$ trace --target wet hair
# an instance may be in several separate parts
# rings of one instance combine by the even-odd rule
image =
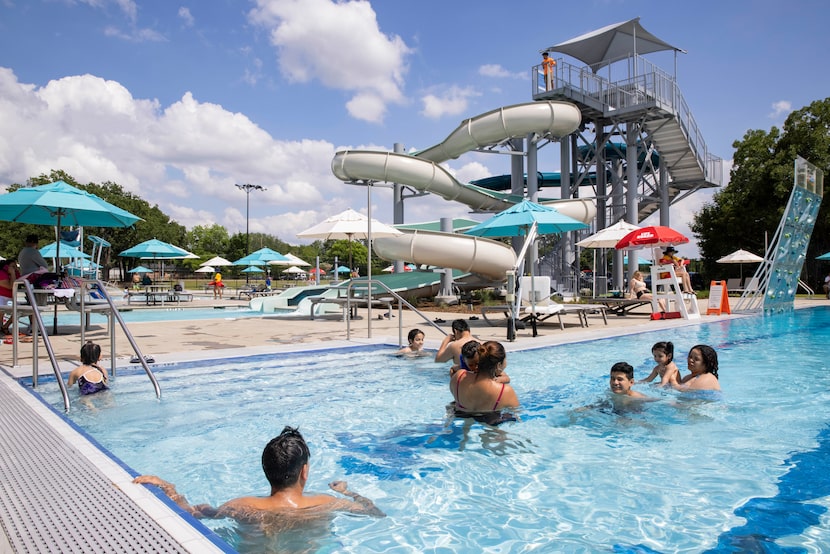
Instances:
[[[101,346],[91,341],[87,341],[80,349],[80,359],[82,364],[87,365],[93,365],[99,361],[101,353]]]
[[[479,343],[475,340],[470,340],[461,347],[461,357],[466,361],[472,362],[475,366],[475,368],[469,363],[467,363],[468,368],[472,370],[478,368]]]
[[[38,235],[34,234],[28,234],[25,238],[25,242],[26,244],[35,243],[35,244],[39,242],[39,238]]]
[[[610,372],[611,376],[614,373],[624,373],[628,380],[634,380],[634,369],[631,365],[626,362],[617,362],[611,367]]]
[[[700,351],[704,364],[706,367],[706,373],[711,373],[718,379],[718,370],[719,370],[717,353],[711,346],[700,344],[692,347],[689,352],[691,352],[696,349]]]
[[[262,457],[262,468],[271,486],[273,491],[283,490],[294,485],[298,482],[303,466],[308,463],[310,452],[304,439],[297,429],[286,426],[278,436],[270,440],[263,450]]]
[[[424,335],[423,331],[417,328],[413,328],[408,334],[408,341],[410,344],[414,341],[418,334]]]
[[[494,379],[499,371],[499,365],[506,359],[506,354],[503,345],[496,341],[488,341],[478,346],[478,373]]]
[[[543,52],[542,54],[543,56],[547,56],[550,54],[547,52]]]
[[[668,358],[671,363],[674,358],[674,347],[673,343],[669,341],[665,342],[660,341],[654,344],[652,348],[652,353],[655,351],[660,351],[664,353]]]
[[[469,331],[469,325],[466,320],[462,319],[457,319],[452,322],[451,327],[454,332],[462,332]]]

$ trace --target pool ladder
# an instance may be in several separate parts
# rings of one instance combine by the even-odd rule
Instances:
[[[39,338],[42,334],[44,344],[63,398],[66,413],[70,408],[70,402],[67,390],[61,374],[59,365],[47,333],[37,302],[37,295],[27,279],[17,279],[14,284],[12,299],[13,326],[12,330],[13,336],[19,336],[18,315],[28,315],[30,309],[33,348],[32,357],[32,386],[37,389],[38,381]],[[111,352],[111,373],[114,377],[116,371],[115,358],[116,349],[115,338],[115,321],[118,322],[152,384],[157,398],[161,397],[160,386],[131,333],[103,283],[99,279],[81,281],[79,309],[81,320],[81,343],[85,343],[85,333],[88,323],[88,317],[91,311],[87,309],[85,298],[89,285],[94,285],[106,302],[107,310],[102,310],[107,317]],[[17,300],[17,292],[22,286],[29,310],[22,309]],[[18,340],[13,341],[13,366],[18,366]]]

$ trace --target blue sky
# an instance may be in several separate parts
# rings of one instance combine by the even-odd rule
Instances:
[[[56,169],[63,169],[82,182],[114,181],[159,207],[184,226],[220,223],[232,233],[245,230],[245,196],[234,183],[260,184],[269,190],[251,193],[250,228],[298,244],[296,233],[348,207],[366,212],[366,190],[338,182],[329,169],[334,152],[344,148],[391,149],[396,141],[411,149],[423,149],[440,141],[464,119],[506,105],[531,101],[530,68],[539,62],[539,50],[609,24],[640,16],[644,28],[688,53],[678,55],[678,82],[711,151],[728,161],[732,156],[732,142],[749,130],[781,125],[789,112],[827,96],[830,86],[824,56],[830,9],[822,0],[697,2],[606,0],[577,2],[462,0],[359,2],[319,0],[0,0],[0,186]],[[445,164],[461,181],[509,173],[508,157],[471,153]],[[406,201],[406,222],[468,216],[465,206],[432,196]],[[684,231],[694,211],[712,194],[700,192],[673,208],[672,225]],[[373,216],[391,223],[391,191],[378,187],[373,194]],[[647,57],[671,72],[675,61],[668,53]],[[558,162],[540,158],[541,171],[559,171]],[[696,255],[692,244],[682,254]]]

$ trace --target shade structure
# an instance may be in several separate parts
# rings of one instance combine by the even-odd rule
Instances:
[[[541,235],[560,233],[587,228],[587,224],[562,214],[553,208],[535,203],[528,200],[523,200],[474,227],[466,231],[464,234],[485,237],[510,237],[527,235],[531,226],[536,225],[537,233]]]
[[[126,257],[154,259],[182,259],[193,255],[190,252],[174,245],[155,239],[150,239],[132,247],[119,253],[119,256]]]
[[[240,271],[243,273],[263,273],[266,271],[261,268],[256,266],[250,266]]]
[[[689,239],[677,231],[667,226],[648,226],[633,231],[623,237],[614,247],[619,250],[632,250],[647,247],[665,247],[688,243]]]
[[[297,274],[306,273],[306,271],[296,266],[291,266],[282,271],[282,273]]]
[[[264,265],[269,263],[288,262],[289,260],[284,256],[278,252],[268,247],[264,247],[244,257],[234,261],[232,264],[236,266],[241,265]]]
[[[52,259],[59,257],[62,259],[74,259],[83,258],[88,259],[92,256],[81,251],[76,247],[69,244],[63,241],[61,241],[59,246],[57,242],[54,242],[39,249],[40,254],[47,259],[51,258]]]
[[[307,267],[312,265],[297,256],[290,253],[286,253],[288,254],[284,254],[284,257],[288,259],[291,263],[291,265],[299,267]]]
[[[631,232],[641,228],[639,226],[620,220],[614,224],[591,235],[577,242],[576,245],[585,248],[615,248],[616,244],[625,236]]]
[[[636,261],[637,261],[637,265],[652,265],[653,261],[637,256]],[[623,261],[623,263],[627,265],[628,263],[628,256],[624,256]]]
[[[72,186],[61,180],[51,183],[33,187],[25,187],[4,195],[0,195],[0,220],[41,225],[54,225],[58,232],[63,225],[72,226],[97,227],[128,227],[142,219],[106,201],[97,196]],[[57,335],[57,304],[53,322],[53,332]],[[60,260],[60,242],[58,242],[55,259]]]
[[[816,260],[830,260],[830,252],[828,252],[826,253],[821,255],[817,257],[816,256]]]
[[[640,23],[638,17],[627,21],[610,25],[574,38],[547,48],[543,51],[558,52],[569,55],[585,63],[595,71],[615,61],[630,57],[633,54],[646,54],[665,50],[684,51],[671,45],[645,30]]]
[[[128,271],[128,273],[151,273],[154,271],[150,269],[140,265]]]
[[[313,268],[309,270],[308,273],[313,275],[318,273],[318,270],[321,275],[327,274],[326,273],[326,271],[322,269],[314,268]]]
[[[216,269],[212,266],[208,266],[204,265],[194,271],[196,273],[214,273]]]
[[[201,263],[200,262],[200,266],[212,266],[210,267],[230,266],[234,264],[226,259],[219,256],[216,256],[206,261]]]
[[[742,267],[744,263],[756,263],[764,261],[764,258],[748,251],[741,249],[739,249],[717,260],[717,263],[730,264],[740,264],[740,276],[743,280]]]
[[[347,273],[347,274],[351,272],[351,269],[345,266],[340,265],[342,266],[337,267],[335,271],[339,274],[340,273]]]
[[[300,238],[331,240],[345,239],[349,241],[349,267],[354,267],[352,257],[351,240],[356,239],[369,239],[369,218],[352,209],[348,209],[338,214],[334,215],[296,235]],[[402,234],[399,230],[373,219],[371,219],[371,237],[375,238],[395,236]]]

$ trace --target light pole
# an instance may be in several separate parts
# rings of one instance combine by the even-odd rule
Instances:
[[[246,255],[247,257],[250,253],[249,218],[250,206],[250,191],[255,190],[264,191],[268,189],[260,185],[244,184],[235,184],[236,187],[246,192]],[[246,273],[246,283],[249,283],[249,273]]]

